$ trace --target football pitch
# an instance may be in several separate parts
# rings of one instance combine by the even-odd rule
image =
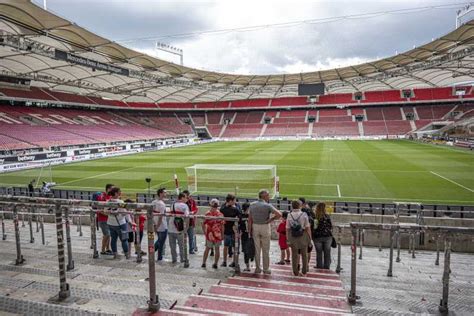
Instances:
[[[254,141],[217,142],[191,146],[56,166],[51,170],[52,180],[59,185],[55,188],[86,190],[102,190],[106,183],[112,183],[121,187],[125,195],[132,195],[136,192],[146,192],[148,188],[145,178],[150,177],[152,191],[162,186],[174,190],[173,174],[177,173],[181,188],[187,188],[185,167],[197,164],[224,164],[277,165],[277,174],[280,178],[280,196],[291,198],[302,196],[314,200],[377,202],[402,201],[443,204],[443,203],[474,205],[474,153],[464,150],[402,140],[388,141]],[[0,174],[0,186],[25,186],[33,179],[37,179],[40,173],[39,169]],[[49,182],[49,170],[43,169],[41,179]]]

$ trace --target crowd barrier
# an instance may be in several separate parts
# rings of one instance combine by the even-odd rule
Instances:
[[[437,234],[437,246],[440,240],[444,240],[445,247],[444,252],[444,264],[442,280],[442,296],[439,306],[440,313],[448,313],[449,284],[451,271],[450,266],[450,260],[452,241],[456,239],[459,235],[474,235],[474,228],[468,227],[429,226],[414,224],[382,224],[353,222],[348,226],[351,230],[351,277],[350,292],[348,297],[349,303],[354,304],[361,298],[356,294],[357,277],[356,273],[357,267],[357,243],[358,239],[360,251],[359,260],[362,260],[363,239],[361,236],[363,230],[389,231],[391,238],[389,257],[389,265],[387,274],[388,278],[393,276],[393,261],[395,244],[399,244],[399,236],[402,234],[408,234],[412,236],[417,233],[430,232]],[[336,272],[340,272],[341,268],[340,264],[341,260],[340,235],[341,229],[345,227],[338,226],[338,255]],[[415,257],[414,244],[408,249],[414,259]],[[439,246],[438,248],[435,265],[439,265]],[[400,249],[398,245],[398,251],[397,262],[400,262]]]
[[[56,225],[59,272],[60,291],[54,299],[58,301],[62,301],[70,297],[71,293],[66,277],[66,271],[74,270],[74,265],[70,227],[70,216],[74,216],[79,218],[86,217],[90,218],[92,258],[98,258],[95,215],[102,209],[118,209],[117,213],[129,214],[137,219],[138,215],[147,215],[147,239],[149,295],[148,306],[148,312],[155,312],[159,310],[159,300],[156,288],[156,282],[155,263],[154,259],[149,259],[155,257],[155,251],[154,247],[155,237],[153,216],[172,217],[185,217],[185,224],[183,238],[184,267],[188,269],[189,263],[187,245],[187,220],[193,218],[198,221],[207,219],[231,221],[235,224],[240,220],[236,218],[220,217],[212,217],[200,215],[192,215],[186,216],[175,214],[158,215],[153,212],[154,208],[153,204],[135,203],[127,203],[101,202],[81,200],[74,200],[17,196],[8,196],[0,195],[0,205],[4,209],[1,213],[2,227],[2,240],[6,240],[5,222],[5,214],[11,214],[13,218],[16,248],[16,257],[15,264],[20,265],[26,262],[21,252],[20,233],[20,215],[26,215],[30,233],[30,242],[34,243],[33,230],[33,220],[37,223],[37,232],[41,229],[42,241],[44,245],[44,229],[43,220],[44,216],[52,216],[51,212],[18,211],[27,208],[39,207],[52,210]],[[234,238],[234,245],[236,250],[233,256],[236,274],[240,272],[239,257],[240,240]],[[135,244],[137,251],[137,263],[142,262],[141,245],[135,237]],[[78,232],[82,225],[79,220]],[[66,237],[66,248],[65,250],[64,233]],[[22,225],[26,225],[23,216]],[[67,250],[67,265],[65,252]]]

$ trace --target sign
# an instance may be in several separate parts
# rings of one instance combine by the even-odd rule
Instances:
[[[125,68],[120,67],[109,64],[103,63],[73,54],[55,48],[55,58],[61,60],[62,60],[79,65],[116,74],[127,76],[129,76],[129,70]]]

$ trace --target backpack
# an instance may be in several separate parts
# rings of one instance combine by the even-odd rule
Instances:
[[[295,220],[292,214],[290,214],[292,221],[290,224],[290,230],[292,237],[299,237],[303,236],[304,232],[304,230],[302,226],[299,222],[299,220],[303,214],[302,212],[296,220]]]
[[[92,201],[101,201],[102,192],[94,192],[92,195]]]
[[[184,218],[180,217],[174,217],[173,220],[173,222],[178,232],[180,232],[184,231]],[[173,202],[172,208],[173,214],[177,214],[175,210],[175,205]]]

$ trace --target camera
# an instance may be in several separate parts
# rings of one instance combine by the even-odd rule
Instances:
[[[144,180],[148,183],[152,182],[151,181],[151,178],[147,178]]]

